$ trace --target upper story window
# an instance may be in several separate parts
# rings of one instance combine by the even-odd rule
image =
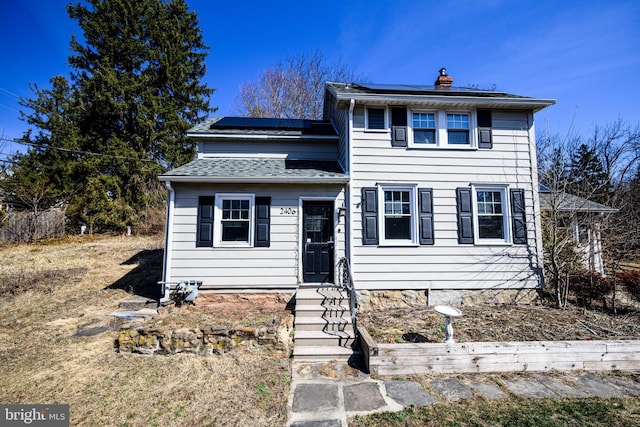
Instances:
[[[414,110],[409,112],[411,130],[408,131],[409,137],[409,145],[414,147],[465,148],[477,148],[475,127],[476,117],[474,112],[426,111]]]
[[[421,112],[412,112],[413,138],[413,142],[416,144],[436,144],[436,122],[435,113]]]
[[[469,145],[470,143],[469,114],[447,114],[447,130],[448,144],[453,144],[460,145],[458,144]]]
[[[386,125],[385,120],[386,113],[385,108],[371,107],[366,108],[366,128],[369,129],[382,130],[386,129]]]

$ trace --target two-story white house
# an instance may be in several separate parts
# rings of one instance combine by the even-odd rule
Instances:
[[[443,70],[433,86],[326,83],[324,121],[216,117],[191,129],[188,135],[198,143],[197,160],[159,176],[169,190],[166,245],[163,281],[191,279],[203,281],[201,289],[222,292],[293,291],[302,283],[333,282],[339,259],[348,259],[357,291],[416,291],[436,302],[484,292],[536,289],[542,285],[542,250],[535,148],[534,114],[556,101],[452,86],[452,78]]]

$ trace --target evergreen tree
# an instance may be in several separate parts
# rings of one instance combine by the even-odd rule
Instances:
[[[602,203],[606,202],[610,186],[609,180],[602,163],[595,148],[590,148],[585,144],[581,144],[572,157],[568,181],[568,192]]]
[[[35,98],[22,100],[22,105],[31,111],[22,115],[23,119],[38,129],[36,134],[27,132],[22,140],[37,147],[30,155],[35,156],[51,178],[60,200],[69,204],[68,213],[78,221],[89,222],[102,229],[121,229],[135,222],[139,212],[151,204],[157,203],[156,176],[163,171],[190,161],[195,153],[195,146],[184,136],[187,130],[204,119],[210,111],[208,100],[213,91],[200,81],[206,72],[204,62],[208,49],[204,44],[196,13],[188,10],[185,0],[88,0],[86,4],[68,5],[69,17],[77,21],[83,33],[82,41],[72,35],[70,46],[73,53],[69,58],[72,71],[69,83],[63,76],[51,79],[53,89],[43,91],[34,86]],[[18,158],[17,170],[22,166]]]

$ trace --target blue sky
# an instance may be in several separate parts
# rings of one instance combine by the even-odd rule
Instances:
[[[446,67],[456,86],[478,85],[525,96],[557,99],[557,104],[537,114],[537,129],[563,134],[571,131],[587,134],[594,124],[606,124],[621,118],[635,124],[640,121],[640,1],[578,1],[454,0],[426,1],[415,0],[265,1],[232,1],[188,0],[189,7],[198,13],[205,41],[210,47],[205,80],[216,89],[210,104],[219,108],[215,115],[232,115],[236,96],[242,83],[256,78],[266,67],[274,65],[291,55],[321,51],[329,61],[338,58],[374,83],[433,84],[439,68]],[[13,138],[20,137],[28,125],[18,120],[18,97],[31,97],[30,82],[46,88],[50,77],[69,74],[67,63],[71,33],[80,34],[77,25],[67,17],[64,0],[1,0],[0,12],[0,137]],[[17,146],[0,146],[0,153],[12,152]]]

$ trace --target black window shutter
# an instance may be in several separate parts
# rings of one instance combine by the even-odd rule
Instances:
[[[215,198],[211,196],[200,196],[198,204],[197,227],[196,247],[213,247],[214,206]]]
[[[377,188],[373,187],[366,188],[366,187],[362,189],[362,199],[361,203],[362,221],[362,227],[363,245],[378,245],[378,217]]]
[[[492,149],[492,114],[491,110],[477,110],[478,130],[478,147],[485,149]]]
[[[393,147],[407,147],[407,107],[395,107],[391,109],[392,121],[392,138],[391,142]]]
[[[510,189],[511,197],[511,207],[512,221],[513,243],[516,244],[527,244],[526,219],[524,196],[524,189]]]
[[[433,209],[433,190],[429,188],[418,188],[419,202],[419,241],[420,245],[434,245],[434,232]]]
[[[458,229],[458,242],[461,244],[474,244],[473,227],[472,196],[472,190],[469,188],[457,188],[457,207]]]
[[[254,247],[270,247],[270,211],[271,197],[255,197],[255,209],[256,213],[255,230]]]

